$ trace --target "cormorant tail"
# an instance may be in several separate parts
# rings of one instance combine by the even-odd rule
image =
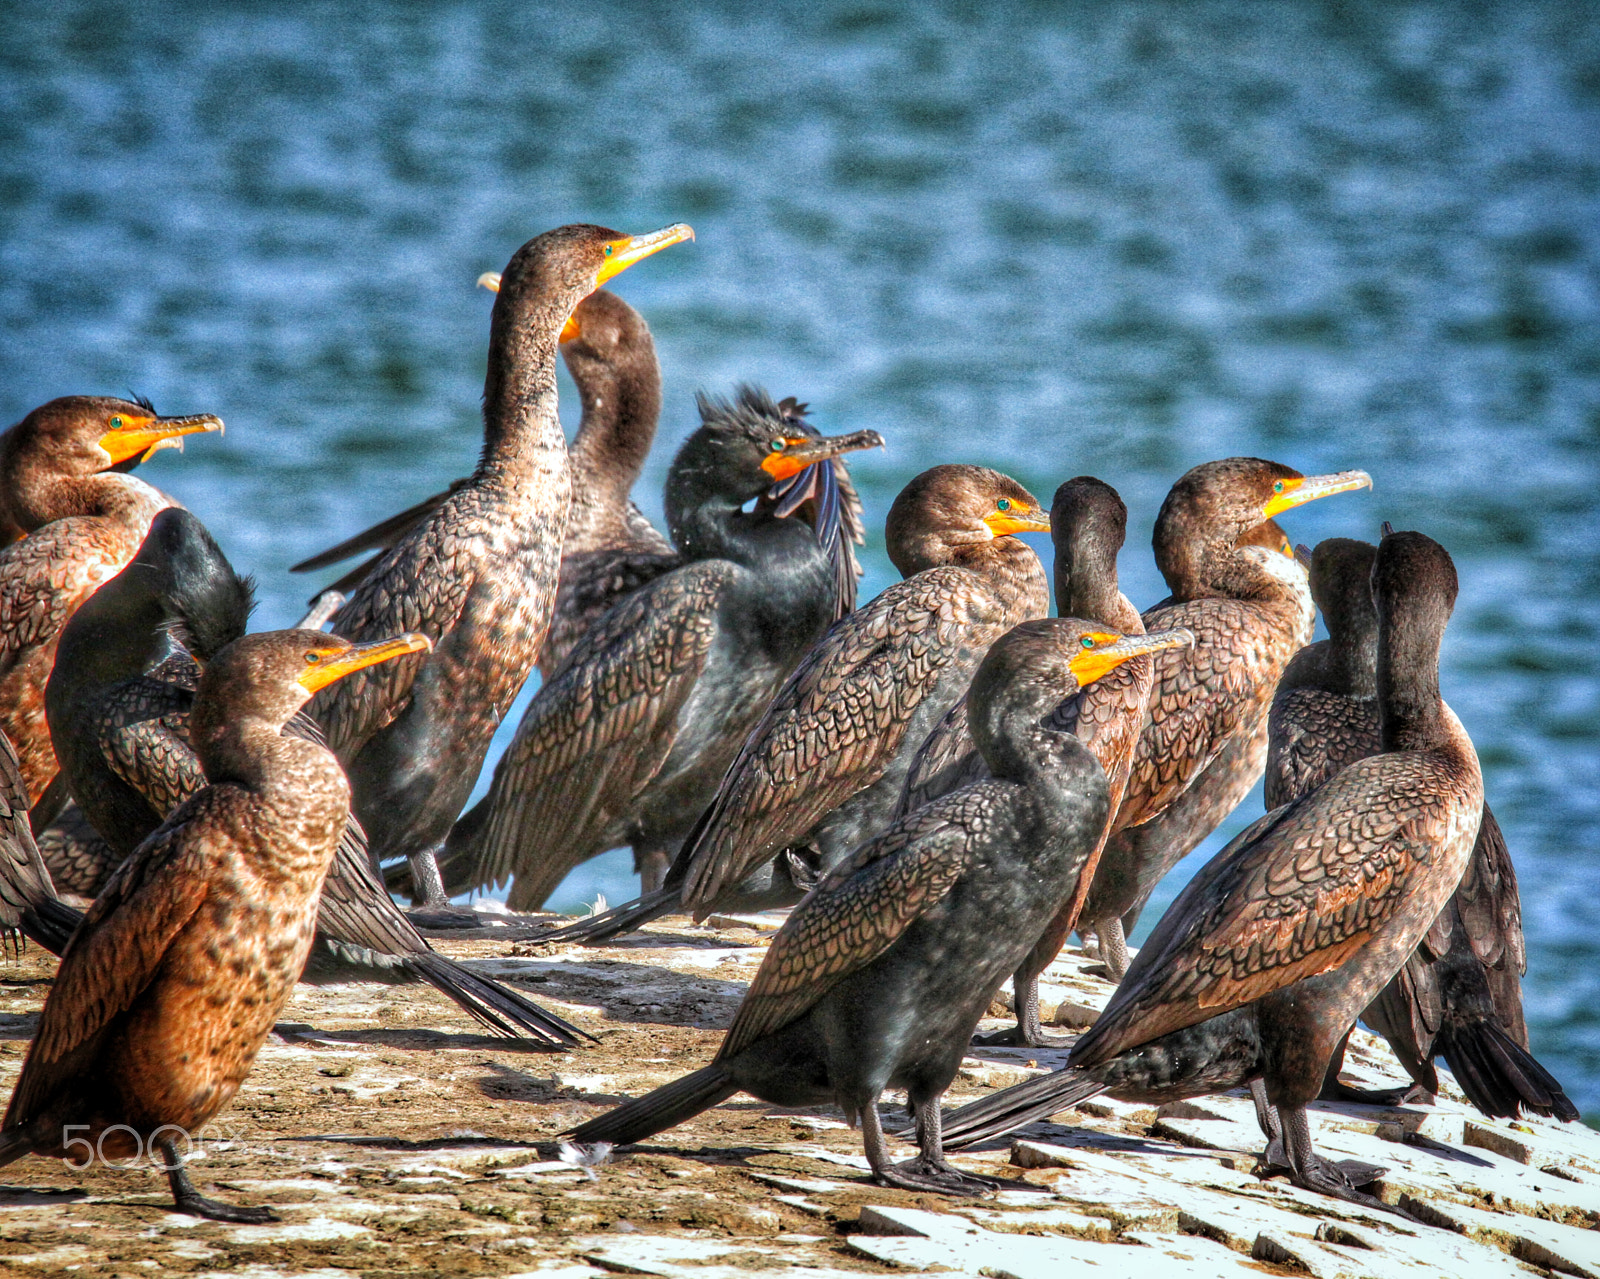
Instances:
[[[578,1047],[582,1040],[597,1042],[594,1037],[560,1017],[543,1009],[516,991],[494,980],[480,975],[444,955],[429,951],[405,956],[405,967],[440,990],[490,1030],[512,1037],[523,1035],[559,1047]]]
[[[681,889],[670,885],[604,912],[585,918],[540,938],[540,942],[574,943],[598,946],[621,934],[630,932],[657,918],[681,909]]]
[[[1436,1051],[1444,1057],[1469,1101],[1487,1116],[1516,1118],[1522,1108],[1570,1122],[1579,1118],[1579,1112],[1556,1079],[1526,1050],[1521,1047],[1492,1020],[1481,1018],[1462,1024],[1445,1023],[1436,1042]]]
[[[30,1153],[33,1146],[33,1134],[29,1125],[24,1123],[0,1132],[0,1167],[7,1165]]]
[[[713,1064],[665,1085],[643,1096],[627,1102],[563,1135],[580,1144],[608,1143],[615,1145],[635,1143],[675,1126],[723,1101],[740,1090],[726,1068],[719,1064]]]
[[[59,958],[83,916],[83,912],[54,897],[41,897],[22,910],[19,926],[26,936]]]
[[[1029,1123],[1046,1118],[1104,1091],[1107,1086],[1097,1074],[1068,1068],[1028,1080],[971,1103],[944,1117],[943,1142],[947,1149],[959,1148],[1004,1135]]]

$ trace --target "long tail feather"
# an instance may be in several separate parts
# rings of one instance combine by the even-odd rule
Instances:
[[[634,930],[655,919],[681,908],[681,893],[677,887],[666,887],[604,912],[585,918],[541,938],[541,942],[576,943],[587,945],[599,945],[617,936]]]
[[[559,1046],[576,1047],[584,1040],[595,1042],[594,1037],[555,1014],[549,1012],[514,990],[492,979],[484,977],[443,955],[431,951],[406,957],[405,967],[440,990],[488,1028],[513,1038],[521,1034]]]
[[[631,1100],[565,1134],[579,1144],[609,1143],[615,1145],[634,1143],[675,1126],[721,1102],[739,1090],[723,1066],[714,1064],[660,1087],[642,1097]]]
[[[1552,1074],[1491,1020],[1481,1018],[1462,1025],[1445,1025],[1435,1048],[1444,1057],[1469,1101],[1486,1115],[1513,1118],[1523,1109],[1569,1121],[1579,1119],[1579,1112]]]
[[[963,1107],[944,1118],[943,1138],[946,1149],[959,1148],[997,1137],[1068,1108],[1103,1091],[1106,1086],[1097,1075],[1070,1069],[1066,1069],[1025,1081]]]

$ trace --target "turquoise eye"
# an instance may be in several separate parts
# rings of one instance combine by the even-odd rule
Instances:
[[[113,416],[110,421],[110,428],[114,430],[118,430],[122,428],[123,424],[123,419],[119,416]]]
[[[1011,506],[1011,502],[1007,499],[1002,498],[997,501],[997,509],[1003,512],[1008,511]]]
[[[770,452],[774,454],[783,452],[786,444],[781,440],[773,440],[770,445]]]
[[[1280,480],[1274,484],[1274,493],[1281,494],[1284,490],[1284,482]]]
[[[1091,649],[1095,646],[1095,642],[1093,638],[1089,636],[1083,636],[1081,642],[1082,646],[1086,649]]]
[[[608,257],[612,256],[613,252],[613,245],[607,244],[604,249],[604,255]]]

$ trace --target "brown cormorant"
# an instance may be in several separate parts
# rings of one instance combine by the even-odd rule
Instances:
[[[557,413],[556,352],[560,332],[578,302],[629,265],[693,234],[684,224],[636,238],[591,225],[571,225],[541,234],[519,249],[505,269],[493,311],[483,406],[485,435],[481,459],[471,478],[379,560],[332,620],[333,633],[357,638],[408,627],[430,635],[433,654],[340,683],[311,707],[350,776],[355,811],[367,833],[375,861],[405,855],[429,907],[449,908],[433,856],[471,792],[493,735],[537,659],[551,617],[571,492],[566,444]]]
[[[1048,610],[1048,587],[1037,554],[1012,534],[1050,527],[1037,499],[1013,479],[985,467],[944,464],[919,474],[897,496],[886,521],[886,549],[904,579],[835,625],[784,683],[739,752],[713,802],[681,849],[662,890],[564,929],[554,937],[595,943],[685,905],[702,914],[717,907],[762,908],[793,904],[818,871],[826,871],[890,822],[912,757],[923,738],[962,694],[991,643],[1021,621],[1042,616]]]
[[[74,1159],[73,1133],[109,1160],[137,1157],[152,1147],[162,1153],[177,1210],[221,1221],[258,1222],[276,1219],[270,1209],[238,1207],[200,1196],[185,1173],[176,1138],[199,1132],[233,1097],[287,1000],[312,945],[318,893],[349,813],[349,788],[335,758],[323,748],[280,731],[313,691],[355,670],[428,647],[419,634],[359,646],[316,631],[284,631],[244,637],[217,654],[202,677],[188,725],[209,785],[180,805],[134,853],[94,902],[66,950],[0,1130],[0,1166],[28,1154]]]
[[[444,869],[452,888],[514,881],[508,900],[513,909],[537,908],[575,865],[610,848],[630,844],[647,889],[657,888],[668,860],[710,800],[745,736],[781,682],[841,612],[839,556],[847,553],[834,500],[830,526],[815,528],[767,506],[743,509],[770,489],[813,468],[831,485],[834,457],[883,443],[876,431],[821,438],[756,388],[744,387],[733,402],[701,396],[702,426],[681,446],[666,487],[666,515],[683,564],[618,603],[587,632],[534,698],[496,770],[490,792],[452,831]]]
[[[955,1113],[947,1122],[952,1144],[1004,1132],[1105,1088],[1169,1100],[1251,1083],[1269,1144],[1268,1164],[1286,1164],[1295,1183],[1378,1209],[1389,1206],[1355,1189],[1342,1169],[1314,1154],[1305,1107],[1318,1096],[1332,1055],[1361,1011],[1402,966],[1454,891],[1470,858],[1484,802],[1478,758],[1461,724],[1438,693],[1438,651],[1457,590],[1454,566],[1441,546],[1421,534],[1401,532],[1383,538],[1371,579],[1378,618],[1377,691],[1382,753],[1357,761],[1310,793],[1254,822],[1198,873],[1167,910],[1099,1019],[1077,1042],[1064,1070],[997,1093]]]
[[[58,898],[56,888],[31,832],[26,791],[13,748],[0,732],[0,953],[8,946],[17,947],[19,935],[34,941],[59,956],[77,925],[79,913]]]
[[[238,576],[199,520],[184,510],[172,509],[158,513],[140,550],[125,570],[88,599],[64,629],[46,695],[51,730],[67,784],[103,840],[103,854],[92,884],[74,883],[78,891],[97,893],[116,868],[178,805],[205,786],[205,775],[190,736],[190,716],[202,665],[244,633],[252,604],[251,584]],[[435,952],[374,878],[360,826],[351,818],[325,882],[318,911],[318,940],[308,977],[430,982],[491,1030],[508,1035],[522,1033],[545,1044],[577,1044],[581,1033],[517,993]],[[316,725],[296,714],[284,731],[320,743]],[[80,849],[75,871],[96,851],[92,845]]]
[[[1146,630],[1183,628],[1195,633],[1195,647],[1169,651],[1154,657],[1155,679],[1127,787],[1079,920],[1080,930],[1095,932],[1113,978],[1126,971],[1127,957],[1123,919],[1209,830],[1197,830],[1192,813],[1175,817],[1169,839],[1146,837],[1137,831],[1198,785],[1187,805],[1224,817],[1248,792],[1263,765],[1265,724],[1273,689],[1290,656],[1311,636],[1312,615],[1303,572],[1289,556],[1239,540],[1264,521],[1306,502],[1370,485],[1370,478],[1360,470],[1308,477],[1277,463],[1251,458],[1233,458],[1194,467],[1172,487],[1157,518],[1153,539],[1156,562],[1172,592],[1171,601],[1144,613]],[[1263,738],[1259,752],[1249,746],[1255,736]]]
[[[1551,1074],[1529,1054],[1519,981],[1525,962],[1516,879],[1501,829],[1486,804],[1471,860],[1460,885],[1410,957],[1361,1018],[1385,1038],[1413,1081],[1429,1095],[1439,1092],[1433,1058],[1443,1055],[1470,1102],[1489,1116],[1517,1117],[1522,1108],[1575,1120],[1578,1112]],[[1376,681],[1378,623],[1369,586],[1375,550],[1368,542],[1330,538],[1317,546],[1311,562],[1311,587],[1330,637],[1299,651],[1286,669],[1272,703],[1265,794],[1269,810],[1307,795],[1344,767],[1381,751]],[[1393,1093],[1372,1094],[1343,1085],[1336,1076],[1344,1053],[1341,1043],[1330,1066],[1325,1093],[1342,1100],[1393,1102]]]
[[[146,404],[104,397],[61,397],[35,409],[0,437],[0,506],[27,536],[0,551],[0,727],[16,750],[31,805],[37,805],[58,770],[45,719],[43,695],[61,628],[83,600],[129,562],[156,512],[174,503],[139,478],[109,470],[118,463],[178,442],[183,435],[223,429],[221,420],[211,415],[160,417]]]
[[[863,1130],[866,1155],[878,1182],[911,1190],[971,1194],[996,1184],[961,1173],[943,1159],[938,1104],[993,993],[1067,898],[1106,821],[1107,793],[1104,771],[1071,729],[1062,690],[1093,681],[1159,641],[1119,637],[1076,619],[1026,621],[993,643],[970,683],[971,730],[991,775],[904,816],[832,869],[789,917],[774,939],[712,1065],[579,1126],[571,1135],[577,1143],[634,1143],[691,1117],[741,1090],[783,1107],[836,1102]],[[880,1094],[903,1087],[918,1124],[920,1155],[906,1164],[891,1163],[877,1108]]]

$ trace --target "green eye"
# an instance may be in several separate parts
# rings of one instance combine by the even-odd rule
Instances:
[[[997,501],[997,509],[1003,512],[1008,511],[1012,505],[1009,499],[1002,498]]]
[[[123,419],[119,416],[115,416],[110,419],[110,428],[113,430],[118,430],[122,428],[123,424]]]
[[[304,656],[307,664],[316,664],[320,662],[320,655],[312,651],[307,651]]]
[[[1082,646],[1086,649],[1092,649],[1095,645],[1094,639],[1090,636],[1084,636],[1081,640]]]
[[[613,245],[607,244],[604,249],[604,255],[608,257],[612,256],[613,252]]]
[[[783,452],[786,444],[780,440],[773,440],[769,446],[770,452],[775,454]]]
[[[1281,479],[1274,483],[1274,488],[1273,490],[1275,494],[1281,494],[1284,490],[1284,483]]]

